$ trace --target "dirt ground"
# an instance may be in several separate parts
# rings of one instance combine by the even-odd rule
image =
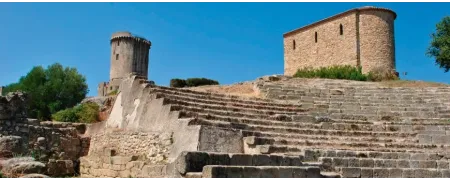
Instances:
[[[249,83],[237,83],[239,84],[225,85],[212,85],[196,87],[188,88],[190,89],[198,91],[207,92],[218,93],[223,94],[240,96],[245,97],[259,97],[258,93],[253,89],[253,84]]]

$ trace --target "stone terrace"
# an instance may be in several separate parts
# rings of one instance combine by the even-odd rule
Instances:
[[[354,177],[450,177],[449,165],[450,127],[449,114],[450,88],[375,88],[369,83],[343,81],[317,80],[309,84],[301,80],[294,79],[280,82],[259,82],[257,87],[268,99],[246,98],[201,92],[191,90],[153,86],[135,76],[123,83],[114,108],[122,101],[123,119],[115,120],[109,119],[105,127],[118,128],[130,131],[162,131],[174,133],[171,153],[165,167],[160,169],[161,164],[154,164],[158,172],[158,176],[173,177]],[[89,166],[84,166],[83,161],[98,158],[90,154],[81,162],[82,172],[89,172]],[[146,174],[150,177],[153,172],[135,172],[134,174]],[[121,162],[124,172],[129,162]],[[100,174],[96,177],[108,177],[108,174]],[[116,177],[126,173],[116,172]],[[134,105],[128,107],[124,101]],[[108,151],[107,156],[113,156]]]

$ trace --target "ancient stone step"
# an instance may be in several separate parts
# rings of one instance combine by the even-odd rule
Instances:
[[[322,148],[324,149],[304,149],[302,155],[306,161],[319,161],[318,157],[343,158],[370,158],[385,159],[408,160],[421,160],[444,161],[450,161],[450,155],[446,152],[438,152],[434,153],[422,152],[407,152],[409,151],[401,152],[392,152],[370,151],[362,151],[344,150],[328,149]]]
[[[282,126],[299,128],[322,129],[336,130],[357,131],[378,131],[401,132],[415,132],[419,133],[422,131],[446,131],[450,130],[450,125],[419,125],[401,124],[403,123],[395,124],[388,124],[380,123],[372,124],[346,123],[345,121],[341,122],[328,119],[323,123],[319,117],[310,115],[302,115],[292,116],[284,115],[274,116],[270,116],[270,119],[259,119],[243,118],[224,116],[200,113],[199,112],[197,118],[203,118],[209,120],[214,120],[233,123],[264,125]]]
[[[204,166],[211,165],[238,166],[300,166],[304,166],[302,163],[303,157],[301,156],[268,155],[258,154],[223,153],[203,152],[199,151],[183,151],[177,158],[175,162],[177,171],[182,175],[183,175],[189,172],[201,172]]]
[[[282,103],[277,103],[272,100],[259,98],[243,98],[245,97],[227,95],[223,94],[211,93],[196,91],[180,88],[172,88],[160,86],[154,86],[156,87],[152,87],[153,92],[158,92],[179,95],[193,97],[201,99],[211,99],[221,101],[230,101],[239,103],[254,104],[265,105],[269,105],[281,107],[292,107],[294,108],[299,106],[297,106],[292,104]]]
[[[343,136],[337,136],[319,135],[297,134],[272,133],[270,132],[251,131],[243,130],[242,132],[244,136],[252,136],[270,138],[278,138],[297,139],[318,140],[335,141],[356,142],[363,142],[390,143],[395,141],[399,141],[399,139],[390,138],[376,137],[367,137],[361,136],[363,137]],[[412,143],[416,143],[419,141],[416,139],[402,138],[406,142]]]
[[[320,135],[343,136],[362,136],[385,137],[399,137],[397,138],[405,137],[409,137],[413,138],[418,134],[413,133],[393,132],[381,132],[359,131],[347,131],[331,130],[315,129],[297,128],[293,128],[278,126],[251,125],[249,124],[232,123],[222,122],[211,120],[201,119],[196,119],[193,120],[188,124],[193,125],[204,125],[220,127],[225,128],[231,128],[244,130],[257,131],[268,132],[285,133],[308,134]]]
[[[449,169],[449,161],[445,160],[446,161],[426,160],[418,160],[390,159],[368,158],[357,158],[349,157],[351,158],[343,157],[345,158],[339,157],[320,157],[319,159],[322,163],[321,168],[326,171],[339,171],[339,169],[349,167],[354,167],[358,168],[362,167],[371,168],[417,168],[440,169]]]
[[[321,149],[319,148],[328,149],[343,150],[366,151],[390,152],[422,152],[420,153],[429,152],[441,152],[448,151],[450,148],[447,146],[429,146],[423,145],[423,148],[408,148],[392,147],[388,146],[384,147],[343,147],[336,145],[331,146],[318,143],[313,145],[311,144],[306,144],[302,146],[282,145],[256,145],[256,147],[260,153],[267,154],[274,154],[272,153],[281,154],[303,154],[304,149]]]
[[[256,113],[242,112],[227,111],[222,109],[213,109],[197,107],[171,104],[170,106],[172,112],[173,111],[179,111],[180,113],[180,118],[183,117],[194,117],[198,115],[200,113],[207,114],[224,116],[233,117],[254,118],[257,119],[275,119],[276,114],[271,115],[267,114]],[[299,119],[304,117],[305,113],[297,113],[299,114],[292,116],[295,118],[299,117]],[[271,117],[274,116],[273,118]]]
[[[348,167],[346,168],[342,168],[340,172],[343,178],[450,178],[450,169],[437,169],[415,168],[358,168]]]
[[[232,101],[232,102],[220,100],[210,100],[207,98],[190,97],[188,96],[177,95],[165,93],[158,93],[158,97],[172,99],[180,100],[181,101],[197,103],[206,104],[235,107],[244,108],[262,109],[266,110],[279,111],[296,112],[300,111],[304,111],[304,108],[298,107],[292,108],[294,107],[282,107],[271,105],[248,104]]]
[[[273,166],[229,166],[213,165],[209,165],[204,167],[202,173],[204,178],[320,178],[324,176],[320,174],[320,169],[317,167],[310,167],[306,166],[300,167],[295,167]]]
[[[307,109],[301,110],[295,111],[297,112],[281,111],[275,111],[262,109],[248,108],[244,108],[227,106],[223,106],[210,104],[196,103],[188,102],[174,99],[170,99],[164,98],[164,105],[169,104],[184,106],[195,107],[205,109],[210,109],[227,111],[234,112],[242,112],[252,114],[261,114],[270,115],[279,114],[296,115],[296,114],[308,111]]]
[[[355,142],[326,140],[304,139],[278,138],[262,137],[245,137],[247,138],[251,138],[252,145],[274,145],[287,146],[310,147],[318,147],[325,146],[346,149],[360,149],[364,148],[383,149],[391,148],[399,150],[412,150],[431,149],[431,150],[435,149],[439,149],[439,146],[433,145],[428,145],[415,143],[405,142],[388,142],[384,143],[379,141],[372,142],[358,141]],[[269,148],[269,152],[260,152],[266,154],[271,152]]]
[[[189,172],[183,177],[188,178],[202,178],[202,172]]]

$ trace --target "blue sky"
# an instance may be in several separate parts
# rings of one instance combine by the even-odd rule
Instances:
[[[430,35],[435,29],[435,24],[445,16],[450,15],[450,3],[0,3],[0,21],[3,25],[0,29],[0,85],[6,85],[16,81],[33,67],[39,65],[46,66],[58,62],[65,66],[76,67],[86,78],[90,89],[89,96],[96,95],[96,88],[98,83],[109,79],[110,54],[109,39],[113,32],[126,30],[152,41],[152,47],[150,51],[149,78],[159,85],[168,85],[171,78],[207,77],[218,80],[222,85],[251,80],[264,75],[283,74],[283,43],[282,34],[289,31],[327,17],[357,7],[370,5],[389,8],[395,11],[398,16],[395,22],[396,63],[398,72],[409,72],[401,79],[432,81],[450,83],[450,73],[446,73],[435,65],[434,60],[424,56],[430,41]]]

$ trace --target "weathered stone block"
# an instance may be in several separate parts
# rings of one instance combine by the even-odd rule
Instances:
[[[304,168],[294,168],[293,171],[293,178],[306,178],[307,176],[307,170]]]
[[[413,155],[412,153],[410,159],[413,160],[427,160],[428,158],[428,154],[422,153],[414,153]]]
[[[259,168],[253,167],[243,167],[242,174],[242,178],[259,178],[260,176],[260,172]]]
[[[436,168],[437,166],[436,161],[419,161],[419,168]]]
[[[348,159],[342,158],[334,158],[333,161],[333,166],[336,167],[348,167]]]
[[[393,169],[389,169],[389,178],[402,178],[403,170],[401,169],[395,168],[391,168]]]
[[[450,169],[445,169],[447,170],[441,170],[442,176],[442,178],[450,178]]]
[[[242,178],[243,170],[243,168],[238,166],[231,166],[233,167],[228,167],[226,168],[226,172],[227,178]]]
[[[207,164],[216,165],[229,165],[230,163],[230,156],[227,154],[210,153],[208,154],[209,156],[209,162],[208,160]]]
[[[442,177],[442,173],[441,175],[440,171],[428,169],[415,169],[414,172],[415,178],[429,178],[438,177]]]
[[[384,168],[377,168],[373,169],[373,177],[376,178],[388,178],[389,176],[389,170]]]
[[[255,166],[272,166],[276,165],[269,156],[270,155],[264,155],[258,154],[260,155],[254,155],[252,156],[253,158],[252,164]]]
[[[415,176],[415,174],[414,169],[403,169],[402,178],[414,178]]]
[[[146,165],[142,167],[141,177],[158,178],[160,178],[165,177],[166,167],[165,165]]]
[[[126,169],[128,170],[119,171],[119,176],[117,177],[124,178],[131,178],[131,174],[130,170]]]
[[[308,167],[307,170],[307,175],[306,173],[307,178],[321,178],[320,169],[321,168],[315,167]]]
[[[410,168],[410,161],[408,160],[398,160],[397,162],[397,166],[395,167],[400,168]]]
[[[372,159],[366,158],[368,159],[360,159],[360,167],[374,167],[374,160]]]
[[[360,159],[356,158],[349,158],[348,161],[348,167],[360,167]]]
[[[371,168],[361,168],[361,178],[373,178],[373,169]]]
[[[232,154],[230,158],[230,165],[234,165],[249,166],[253,165],[253,155],[249,154]]]
[[[359,168],[347,167],[349,168],[346,167],[342,168],[342,176],[345,178],[359,178],[361,175],[361,169]]]
[[[293,171],[292,167],[285,167],[281,166],[277,169],[279,170],[279,174],[278,177],[281,178],[292,178],[293,176]]]
[[[437,161],[437,168],[440,169],[449,169],[449,161]]]
[[[210,166],[208,165],[203,167],[202,176],[204,178],[226,178],[226,170],[223,168],[215,166]]]
[[[261,168],[260,166],[260,178],[278,178],[279,174],[278,169],[278,167],[267,166],[267,167],[262,166]]]

